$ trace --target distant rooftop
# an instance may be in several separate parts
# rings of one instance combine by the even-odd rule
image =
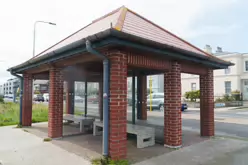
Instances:
[[[204,50],[210,54],[214,55],[215,56],[231,55],[234,54],[242,54],[244,53],[235,52],[223,51],[222,47],[217,47],[216,51],[214,52],[212,51],[212,47],[210,45],[206,45],[204,48]]]

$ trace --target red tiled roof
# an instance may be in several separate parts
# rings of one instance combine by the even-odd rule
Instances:
[[[123,7],[119,8],[104,16],[94,21],[90,24],[74,33],[61,41],[42,52],[34,57],[35,58],[43,55],[65,46],[69,44],[92,35],[108,29],[114,28],[117,30],[147,39],[172,46],[178,48],[196,53],[209,56],[209,54],[198,48],[168,31],[155,24],[143,17],[127,8],[123,6]]]

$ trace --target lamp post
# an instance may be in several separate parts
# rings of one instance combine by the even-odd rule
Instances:
[[[41,21],[36,21],[34,24],[34,28],[33,41],[33,58],[35,55],[35,48],[36,34],[36,25],[39,23],[43,23],[51,25],[55,25],[54,26],[57,24],[51,22]]]
[[[53,25],[55,26],[56,24],[51,22],[41,21],[37,21],[34,23],[33,38],[33,58],[35,55],[35,50],[36,36],[36,26],[38,23],[42,23],[46,24]],[[32,87],[32,92],[33,90],[32,94],[33,92],[32,96],[32,100],[33,100],[34,94],[34,82],[33,80]]]

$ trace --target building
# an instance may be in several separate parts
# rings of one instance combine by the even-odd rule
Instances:
[[[35,80],[33,84],[34,85],[33,88],[34,86],[34,91],[37,91],[42,94],[45,93],[49,93],[49,84],[47,80]]]
[[[152,82],[151,85],[152,92],[164,92],[164,75],[162,74],[157,75],[147,76],[147,89],[151,88],[150,87],[150,81]],[[129,94],[131,92],[132,86],[132,79],[130,76],[127,81]],[[135,81],[136,83],[136,88],[137,86],[137,80]]]
[[[8,79],[6,83],[5,81],[4,85],[3,83],[1,88],[0,86],[0,92],[4,95],[12,95],[14,94],[14,90],[18,88],[19,86],[20,81],[19,80],[18,78],[10,78],[12,79]]]
[[[218,47],[217,48],[216,52],[212,53],[212,49],[208,44],[205,48],[206,51],[213,54],[215,56],[226,61],[229,61],[235,64],[234,66],[229,66],[227,69],[217,70],[214,71],[214,94],[216,98],[219,97],[223,96],[225,94],[229,94],[233,91],[237,90],[241,92],[242,92],[244,100],[248,100],[248,53],[227,52],[222,50],[222,48]],[[200,86],[199,85],[199,76],[191,74],[183,74],[181,75],[182,81],[182,96],[185,92],[195,90],[199,90]]]
[[[3,96],[4,94],[4,92],[3,85],[0,85],[0,96]]]

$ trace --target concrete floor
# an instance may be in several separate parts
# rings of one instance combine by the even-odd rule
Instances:
[[[102,136],[93,136],[91,131],[87,134],[80,134],[78,125],[73,124],[71,125],[63,125],[63,133],[64,137],[60,139],[55,139],[50,142],[68,151],[84,158],[88,160],[101,157],[102,149]],[[136,144],[136,137],[128,136],[128,156],[127,154],[128,159],[131,163],[135,163],[139,162],[171,152],[175,151],[164,147],[163,144],[156,144],[155,146],[142,149],[137,149]],[[206,138],[200,138],[199,134],[187,131],[183,131],[183,146],[189,146],[207,140]],[[38,123],[40,124],[35,124],[31,127],[27,128],[22,128],[30,133],[43,138],[47,137],[47,123]],[[164,132],[156,128],[156,138],[161,140]],[[67,136],[72,134],[74,136]]]

